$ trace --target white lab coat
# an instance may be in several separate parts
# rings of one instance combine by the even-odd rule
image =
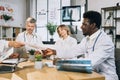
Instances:
[[[8,41],[2,40],[0,40],[0,57],[4,51],[9,48],[8,43]]]
[[[25,43],[33,45],[37,47],[42,46],[43,46],[42,40],[40,36],[35,33],[32,33],[32,35],[29,35],[30,36],[32,37],[30,39],[29,37],[28,39],[28,35],[27,32],[25,31],[23,32],[18,34],[17,38],[16,36],[16,41],[25,42]],[[29,45],[25,45],[26,50],[35,49],[34,47],[30,47]]]
[[[110,36],[109,38],[106,33],[103,31],[98,30],[97,32],[92,35],[88,38],[88,37],[83,38],[83,39],[80,44],[79,44],[73,48],[65,50],[59,49],[55,50],[57,51],[57,56],[61,58],[72,58],[76,57],[76,56],[81,54],[85,54],[85,58],[90,59],[92,63],[93,69],[95,71],[105,76],[105,80],[118,80],[118,78],[116,72],[115,62],[114,53],[114,45],[111,39],[110,40]],[[95,44],[94,49],[94,52],[93,49],[94,42]],[[97,36],[99,35],[98,39],[96,40]],[[96,44],[95,41],[95,39],[96,41]]]

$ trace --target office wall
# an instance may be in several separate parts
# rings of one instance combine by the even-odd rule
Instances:
[[[26,0],[0,0],[0,3],[4,3],[4,5],[9,4],[13,7],[14,7],[15,10],[13,14],[14,20],[15,21],[11,21],[10,24],[11,26],[20,27],[24,26],[24,22],[26,18]],[[0,25],[1,25],[1,24],[0,23]]]
[[[95,10],[100,12],[101,10],[101,8],[105,7],[116,6],[116,3],[119,2],[120,2],[120,0],[87,0],[88,2],[88,10]]]

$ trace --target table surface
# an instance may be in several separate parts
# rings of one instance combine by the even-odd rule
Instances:
[[[15,80],[15,78],[18,80],[105,80],[105,77],[104,76],[99,74],[95,72],[91,73],[92,74],[85,73],[75,72],[59,71],[55,68],[52,67],[52,68],[45,66],[44,65],[42,69],[35,69],[34,66],[34,62],[27,61],[25,62],[19,63],[18,67],[20,68],[15,71],[16,72],[10,73],[0,74],[0,80],[3,80],[3,78],[7,78],[4,80]],[[18,79],[19,78],[21,79]]]

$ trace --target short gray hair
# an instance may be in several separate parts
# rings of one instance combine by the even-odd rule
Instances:
[[[26,21],[26,24],[28,22],[32,23],[36,23],[36,19],[32,18],[33,17],[28,17]]]

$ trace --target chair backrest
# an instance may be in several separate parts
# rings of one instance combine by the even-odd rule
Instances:
[[[118,49],[115,49],[115,58],[116,70],[117,74],[120,80],[120,49],[116,48]]]

